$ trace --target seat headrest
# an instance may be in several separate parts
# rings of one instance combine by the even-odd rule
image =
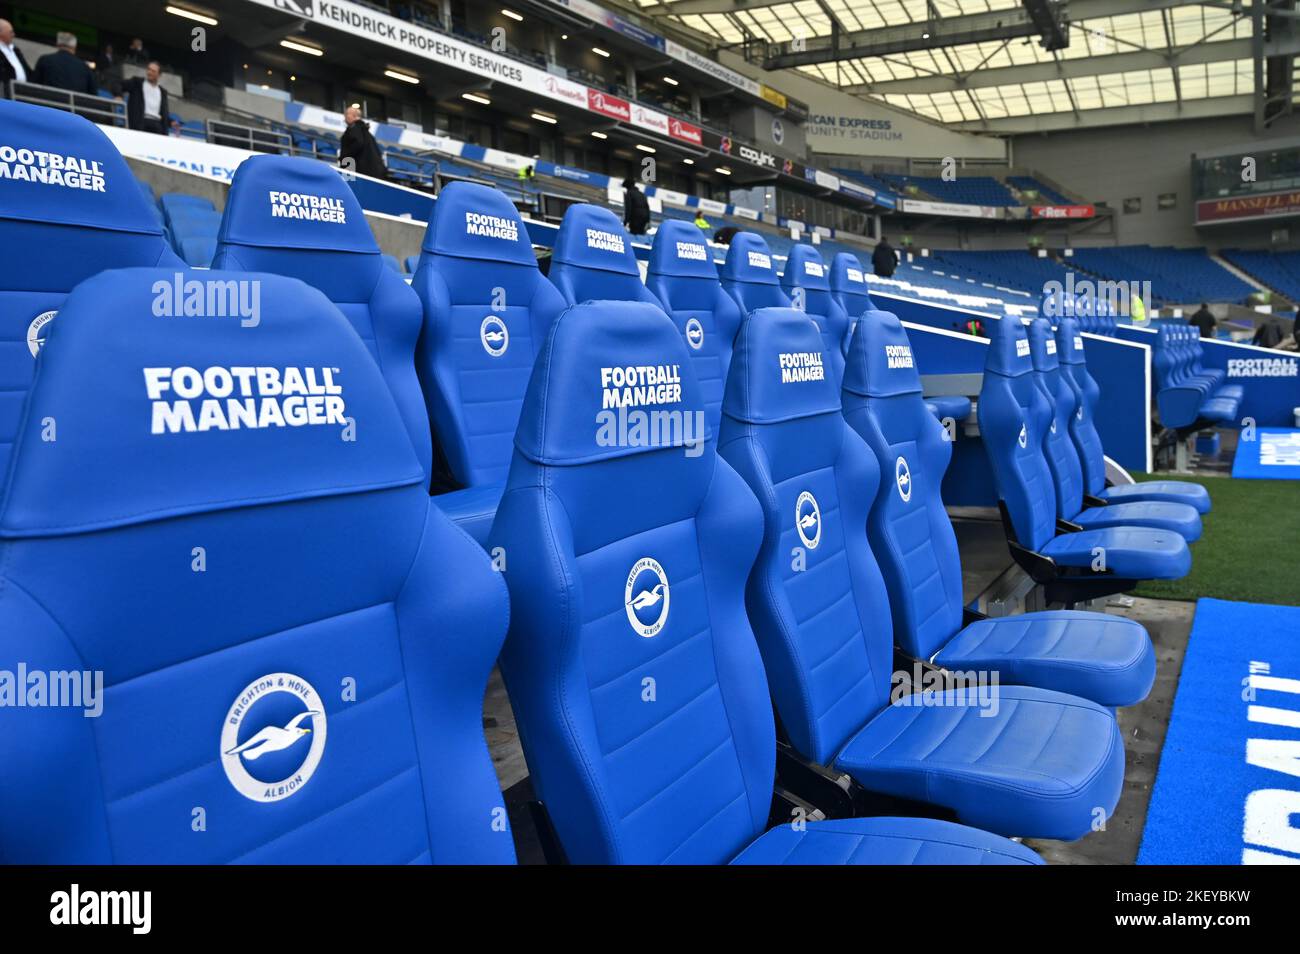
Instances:
[[[567,308],[556,320],[534,366],[524,400],[514,445],[526,458],[540,464],[557,466],[581,464],[681,446],[687,441],[705,441],[704,403],[682,333],[660,307],[646,302],[590,301]],[[671,412],[681,426],[636,425],[657,412]]]
[[[423,240],[422,251],[427,253],[490,261],[502,261],[535,266],[536,259],[528,232],[514,204],[500,191],[481,184],[461,181],[448,184],[439,194]]]
[[[795,244],[789,252],[782,278],[782,286],[788,288],[799,288],[830,291],[830,286],[828,272],[825,263],[817,249],[810,245]]]
[[[338,169],[317,160],[295,157],[265,155],[252,157],[239,165],[232,181],[218,237],[219,244],[286,249],[380,253],[379,248],[358,200]]]
[[[1083,337],[1077,321],[1072,318],[1063,318],[1058,321],[1056,332],[1058,362],[1062,364],[1079,365],[1086,364]]]
[[[762,237],[755,233],[746,231],[736,233],[731,240],[721,275],[724,280],[762,284],[777,285],[779,280],[770,249]]]
[[[589,204],[579,204],[570,207],[566,212],[557,233],[551,262],[640,276],[631,239],[619,220],[609,209]]]
[[[839,252],[834,256],[830,269],[830,286],[833,291],[860,294],[868,294],[868,287],[865,280],[865,274],[860,261],[855,255],[847,252]]]
[[[1028,338],[1030,342],[1032,367],[1037,371],[1041,372],[1057,370],[1059,366],[1056,341],[1050,324],[1044,317],[1037,317],[1028,326]]]
[[[907,333],[898,317],[891,312],[875,311],[857,322],[846,361],[842,388],[851,393],[866,397],[889,397],[911,393],[922,394],[922,386]]]
[[[0,100],[0,218],[22,221],[161,235],[162,227],[117,148],[98,127],[86,119],[58,109]]]
[[[817,324],[803,312],[790,308],[758,308],[744,321],[737,336],[727,380],[722,410],[725,415],[744,423],[767,424],[840,411],[841,404],[833,384],[827,375],[823,340]]]
[[[989,321],[990,341],[985,368],[986,372],[1014,377],[1029,373],[1033,370],[1030,346],[1024,323],[1019,317],[1006,316],[1000,319]]]
[[[373,357],[346,318],[321,293],[297,280],[260,273],[137,268],[105,271],[77,286],[50,328],[24,412],[0,517],[0,537],[54,536],[133,524],[174,516],[421,483],[424,479],[405,427]],[[48,441],[47,428],[57,426],[56,440]]]
[[[680,220],[665,220],[660,225],[653,241],[648,266],[648,274],[676,277],[700,277],[715,280],[719,277],[709,246],[700,228],[691,223]]]

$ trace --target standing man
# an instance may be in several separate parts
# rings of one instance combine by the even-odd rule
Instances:
[[[33,71],[29,67],[20,49],[14,44],[15,34],[12,24],[8,20],[0,19],[0,86],[12,80],[26,83]]]
[[[1208,307],[1208,303],[1202,302],[1199,310],[1195,312],[1189,320],[1190,324],[1198,328],[1200,337],[1205,338],[1214,338],[1217,324],[1216,319]]]
[[[87,64],[76,55],[77,37],[69,32],[58,32],[56,41],[58,49],[54,52],[44,55],[39,59],[33,72],[33,82],[77,93],[97,95],[97,88],[92,71]]]
[[[898,264],[898,255],[883,234],[872,255],[873,270],[876,276],[888,278],[892,276]]]
[[[623,182],[625,192],[624,201],[625,223],[631,235],[644,235],[649,224],[651,216],[648,200],[638,187],[633,177],[629,174]]]
[[[345,111],[346,130],[341,137],[339,163],[350,171],[380,179],[388,179],[388,174],[379,147],[370,132],[367,124],[361,117],[361,110],[356,106],[349,106]]]
[[[133,78],[126,83],[125,90],[128,94],[127,115],[129,128],[167,136],[170,113],[167,91],[160,86],[161,66],[156,60],[147,64],[146,76]]]

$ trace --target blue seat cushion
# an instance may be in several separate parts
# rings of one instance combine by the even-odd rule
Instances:
[[[1130,579],[1180,579],[1191,570],[1191,554],[1183,537],[1171,531],[1136,527],[1115,527],[1063,534],[1050,539],[1040,548],[1040,552],[1064,567],[1091,567],[1098,556],[1097,549],[1104,551],[1105,568],[1118,577]]]
[[[925,397],[925,404],[939,420],[949,417],[958,422],[962,422],[969,418],[972,408],[971,400],[967,397],[956,395],[942,395]]]
[[[1102,613],[1067,611],[1048,611],[978,621],[964,628],[932,659],[935,664],[950,670],[997,672],[1002,683],[1028,685],[1079,696],[1111,708],[1135,704],[1145,698],[1154,682],[1156,657],[1145,629],[1135,621]]]
[[[1123,785],[1124,749],[1116,720],[1108,710],[1085,699],[1036,688],[1000,685],[988,706],[976,704],[959,690],[920,694],[883,709],[847,743],[834,764],[869,790],[946,807],[964,823],[1001,834],[1073,840],[1089,833],[1098,807],[1108,815],[1117,802]]]
[[[1206,420],[1222,423],[1229,423],[1235,421],[1241,400],[1220,396],[1216,396],[1201,403],[1199,410],[1199,415]]]
[[[1177,533],[1189,543],[1194,542],[1200,538],[1202,530],[1200,515],[1195,508],[1185,504],[1162,501],[1134,501],[1112,503],[1102,507],[1089,507],[1069,520],[1088,529],[1128,526],[1167,530]]]
[[[983,831],[941,820],[922,818],[870,817],[808,823],[801,832],[785,824],[767,831],[730,863],[740,865],[1039,865],[1045,863],[1035,852],[1021,844]]]
[[[1120,503],[1135,501],[1166,501],[1184,503],[1194,508],[1201,514],[1209,513],[1211,506],[1211,500],[1208,490],[1202,485],[1196,483],[1164,480],[1112,486],[1104,489],[1098,496],[1109,501]]]
[[[434,504],[454,522],[464,530],[480,544],[485,544],[504,490],[504,485],[499,483],[474,486],[437,495],[432,498]]]

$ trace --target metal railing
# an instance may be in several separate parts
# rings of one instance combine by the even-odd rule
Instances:
[[[6,97],[15,101],[61,109],[80,115],[97,123],[122,127],[127,125],[125,106],[122,101],[91,94],[75,92],[34,83],[11,80],[6,85]]]

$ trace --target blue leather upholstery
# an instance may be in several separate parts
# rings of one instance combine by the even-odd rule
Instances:
[[[117,149],[96,125],[69,112],[0,99],[0,124],[6,145],[34,152],[30,160],[10,163],[11,172],[0,187],[0,296],[0,478],[6,471],[24,400],[35,371],[37,355],[68,292],[81,281],[103,269],[134,266],[183,266],[169,246],[157,217]],[[47,168],[40,157],[76,158],[78,169],[72,173]]]
[[[646,285],[662,304],[685,338],[705,404],[707,423],[715,435],[719,424],[724,386],[730,363],[734,338],[741,320],[738,306],[722,289],[711,251],[700,229],[690,222],[668,219],[662,222],[654,238],[646,278]]]
[[[390,387],[428,481],[431,469],[431,435],[414,363],[414,353],[421,326],[420,303],[403,278],[386,265],[359,202],[338,171],[316,160],[263,154],[240,163],[231,185],[212,266],[216,269],[267,272],[300,279],[325,294],[348,319],[367,346]]]
[[[850,339],[852,334],[852,326],[865,312],[877,310],[869,294],[864,270],[859,259],[851,253],[839,252],[833,257],[830,269],[830,287],[832,296],[840,305],[848,316],[850,321]]]
[[[422,469],[385,381],[351,325],[319,291],[275,275],[184,271],[185,281],[260,280],[262,321],[248,329],[236,318],[156,318],[154,287],[173,281],[174,268],[113,270],[74,289],[51,333],[25,410],[0,522],[0,670],[102,672],[102,709],[96,719],[76,707],[6,708],[0,720],[0,761],[11,784],[0,785],[0,860],[12,863],[511,863],[514,851],[481,723],[483,693],[506,626],[507,594],[484,553],[428,503]],[[58,420],[58,445],[43,441],[44,420]]]
[[[1058,363],[1056,339],[1047,320],[1041,317],[1033,320],[1028,328],[1034,379],[1048,405],[1052,415],[1043,436],[1043,449],[1056,490],[1057,516],[1088,529],[1125,526],[1142,526],[1170,530],[1183,536],[1189,543],[1199,539],[1202,529],[1199,512],[1187,505],[1163,501],[1116,503],[1100,506],[1083,507],[1083,475],[1076,448],[1069,434],[1069,423],[1077,408],[1077,400],[1073,391],[1062,379]]]
[[[435,503],[479,542],[486,540],[509,467],[520,408],[535,357],[553,321],[565,305],[560,295],[540,272],[527,232],[512,202],[496,189],[468,182],[451,182],[441,192],[424,238],[421,257],[411,284],[423,306],[424,324],[416,354],[416,366],[440,455],[434,486],[464,488],[435,496]]]
[[[999,833],[1076,838],[1090,830],[1093,808],[1113,809],[1123,775],[1123,748],[1111,713],[1090,701],[1042,690],[1000,687],[987,707],[947,695],[932,709],[918,695],[891,705],[892,646],[889,596],[863,529],[881,479],[877,458],[841,415],[838,394],[819,368],[821,334],[813,323],[792,308],[756,311],[741,327],[728,385],[719,450],[756,494],[764,515],[764,539],[746,591],[746,603],[772,687],[772,696],[791,745],[808,759],[846,771],[867,788],[935,804]],[[914,408],[932,431],[939,427],[918,404]],[[897,486],[892,471],[886,487]]]
[[[607,208],[586,203],[568,207],[556,236],[548,276],[567,304],[576,304],[592,300],[618,300],[660,303],[642,282],[630,236],[617,217]]]
[[[775,732],[763,666],[745,612],[742,591],[762,534],[758,506],[740,478],[707,445],[695,454],[667,432],[654,432],[648,442],[610,441],[592,427],[601,409],[614,399],[625,413],[672,410],[703,418],[703,401],[682,334],[660,309],[645,303],[593,302],[562,312],[538,358],[525,400],[509,480],[489,542],[510,554],[506,575],[513,606],[510,632],[501,661],[536,794],[545,805],[568,860],[577,863],[713,863],[774,860],[797,852],[801,861],[825,863],[863,862],[863,837],[885,838],[892,823],[811,823],[796,845],[780,829],[758,839],[766,824],[774,784]],[[901,822],[901,834],[941,843],[948,834]],[[866,845],[869,855],[902,860],[896,844]],[[983,860],[983,852],[950,851],[935,844],[946,859]],[[962,842],[978,848],[989,843],[967,832]]]
[[[925,399],[926,408],[940,421],[949,418],[958,423],[966,421],[970,416],[972,409],[972,403],[969,397],[958,395],[933,395]]]
[[[936,819],[871,817],[826,821],[808,825],[801,831],[787,824],[772,829],[733,860],[732,864],[753,865],[815,865],[838,864],[878,865],[1040,865],[1044,863],[1032,850],[1019,843],[978,830]]]
[[[1106,528],[1056,536],[1057,503],[1055,487],[1043,448],[1044,433],[1048,431],[1054,413],[1034,379],[1030,344],[1023,324],[1017,317],[990,321],[990,342],[978,408],[979,425],[992,467],[999,496],[1006,508],[1018,544],[1051,557],[1062,566],[1084,568],[1093,565],[1096,547],[1104,550],[1107,569],[1121,579],[1180,578],[1190,570],[1191,556],[1184,539],[1172,531],[1128,527]]]
[[[1145,698],[1155,677],[1155,656],[1145,629],[1135,621],[1089,612],[1041,613],[978,621],[963,629],[962,575],[956,537],[940,496],[941,483],[951,455],[951,441],[922,405],[920,377],[907,359],[911,347],[905,329],[893,314],[877,311],[856,331],[844,380],[843,403],[845,418],[873,452],[885,479],[880,482],[868,521],[869,538],[890,595],[895,644],[913,658],[928,659],[950,670],[998,672],[1002,683],[1031,685],[1079,695],[1110,707],[1134,704]]]
[[[1083,472],[1085,492],[1114,502],[1147,501],[1165,501],[1187,503],[1203,515],[1211,510],[1211,501],[1207,489],[1196,483],[1165,480],[1107,487],[1104,453],[1094,422],[1101,391],[1087,370],[1084,340],[1075,322],[1067,318],[1060,321],[1056,329],[1057,353],[1062,380],[1072,391],[1076,402],[1073,415],[1070,419],[1070,435],[1074,442]]]
[[[736,302],[744,317],[760,308],[790,306],[790,300],[780,286],[775,261],[766,242],[756,232],[737,232],[732,239],[720,274],[723,288]]]
[[[1157,342],[1152,357],[1156,375],[1157,401],[1162,425],[1173,428],[1196,428],[1216,424],[1234,424],[1244,392],[1240,385],[1224,385],[1224,372],[1220,369],[1203,369],[1200,364],[1201,350],[1199,331],[1187,324],[1165,320],[1158,323]]]
[[[842,380],[844,356],[847,354],[852,327],[850,317],[832,294],[827,266],[814,246],[798,243],[790,249],[780,284],[795,308],[806,312],[818,326],[822,335],[828,367],[832,374],[832,381],[837,385]]]

